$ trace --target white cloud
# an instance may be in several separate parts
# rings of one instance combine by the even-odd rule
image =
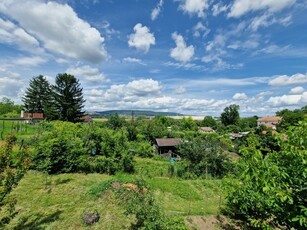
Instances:
[[[31,51],[34,49],[36,52],[39,46],[39,43],[36,38],[35,38],[24,30],[8,20],[4,20],[0,18],[0,43],[13,44],[19,46],[21,49]]]
[[[151,14],[151,18],[153,21],[157,18],[160,13],[164,2],[162,1],[164,0],[160,0],[156,6],[152,11]]]
[[[229,6],[225,5],[222,4],[222,3],[218,3],[212,6],[213,16],[216,16],[223,12],[224,12],[228,10]]]
[[[152,79],[141,79],[139,80],[134,80],[126,84],[122,84],[112,85],[108,89],[104,90],[100,89],[95,89],[85,90],[85,97],[90,103],[95,104],[99,104],[99,102],[103,103],[103,106],[109,106],[114,109],[114,107],[119,108],[117,109],[123,108],[123,103],[137,103],[140,101],[149,100],[151,97],[156,98],[161,94],[162,87],[160,83]]]
[[[125,57],[124,59],[123,57],[123,62],[128,63],[136,63],[141,65],[145,65],[147,64],[143,63],[141,59],[134,58],[130,57]]]
[[[260,10],[266,10],[270,12],[276,12],[288,7],[292,6],[295,2],[297,0],[235,0],[228,15],[230,17],[239,17],[249,12]]]
[[[146,54],[149,50],[151,45],[155,45],[155,38],[153,33],[150,33],[150,31],[148,27],[144,26],[143,27],[141,23],[137,23],[133,28],[135,33],[129,35],[129,42],[128,40],[129,47],[135,47],[136,49],[144,51]]]
[[[279,24],[284,26],[288,26],[291,22],[292,17],[291,16],[287,16],[282,18],[276,18],[271,15],[273,14],[266,13],[262,15],[254,18],[253,18],[249,26],[249,27],[252,31],[256,31],[261,27],[267,27],[274,24]]]
[[[307,82],[307,74],[304,74],[298,73],[291,76],[284,75],[280,76],[274,78],[269,81],[269,85],[276,86],[285,86],[299,84],[306,84]]]
[[[174,33],[173,32],[172,37],[176,44],[176,47],[170,50],[170,56],[176,60],[177,61],[185,63],[190,61],[192,58],[194,54],[194,49],[193,45],[187,46],[182,36],[176,33]]]
[[[237,101],[243,100],[247,100],[248,98],[246,94],[244,93],[237,93],[231,98],[234,100],[239,100]]]
[[[15,64],[25,66],[32,67],[37,66],[39,65],[47,62],[47,60],[41,57],[37,56],[33,56],[31,57],[24,57],[16,58],[14,61]]]
[[[227,45],[227,48],[234,49],[234,50],[245,49],[254,49],[258,47],[260,42],[260,37],[256,35],[252,35],[245,41],[237,41],[230,43],[232,44]]]
[[[202,37],[203,37],[207,36],[210,32],[210,29],[206,27],[206,26],[201,23],[203,22],[198,22],[193,28],[194,33],[192,34],[196,37],[200,37],[202,32]]]
[[[295,87],[290,90],[289,94],[291,94],[295,95],[302,94],[305,90],[303,87],[299,86],[297,87]]]
[[[107,58],[107,53],[103,46],[104,39],[96,29],[90,26],[90,24],[79,18],[73,9],[69,5],[56,2],[37,0],[20,1],[14,0],[6,1],[0,6],[0,12],[8,16],[18,22],[20,26],[24,29],[26,33],[31,34],[32,38],[27,39],[33,43],[36,43],[33,37],[40,42],[44,48],[53,53],[62,55],[67,57],[80,59],[95,63],[97,63]]]
[[[268,101],[268,103],[272,105],[278,107],[276,106],[293,105],[298,105],[300,102],[302,98],[302,95],[284,95],[282,96],[270,97]]]
[[[20,90],[25,84],[25,82],[20,78],[20,74],[13,72],[10,71],[5,68],[0,66],[0,96],[3,97],[8,97],[12,99],[16,99],[16,94],[17,96]]]
[[[182,86],[178,87],[173,90],[173,93],[178,95],[182,94],[186,92],[186,88]]]
[[[105,75],[98,70],[100,69],[90,67],[89,65],[83,65],[85,66],[81,66],[71,67],[66,70],[66,72],[73,75],[81,80],[85,81],[85,83],[92,84],[97,84],[107,82],[109,81]]]
[[[117,30],[113,29],[108,21],[103,21],[100,27],[103,29],[108,39],[109,39],[113,36],[111,35],[118,35],[121,33]]]
[[[205,16],[205,12],[204,11],[209,8],[209,4],[208,0],[180,0],[181,4],[180,3],[179,9],[186,13],[190,14],[191,15],[195,14],[199,17],[203,17]]]
[[[180,62],[182,63],[176,62],[170,62],[170,61],[163,64],[166,66],[170,66],[180,69],[178,68],[182,68],[186,70],[187,70],[204,71],[208,69],[204,67],[205,66],[194,64],[196,63],[186,63]]]

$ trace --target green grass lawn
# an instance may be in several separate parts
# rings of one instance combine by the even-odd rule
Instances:
[[[17,203],[16,208],[19,212],[11,221],[7,229],[125,229],[133,221],[131,217],[125,216],[124,211],[122,207],[111,192],[101,192],[100,196],[93,195],[92,191],[103,188],[103,184],[112,179],[116,180],[131,181],[141,177],[149,186],[152,190],[158,203],[166,214],[183,216],[190,215],[201,215],[218,214],[220,205],[223,201],[220,180],[183,180],[176,178],[169,178],[159,172],[168,169],[168,162],[137,158],[136,163],[137,173],[132,175],[123,174],[112,176],[101,174],[64,174],[48,176],[42,173],[34,171],[29,171],[10,195],[17,197]],[[85,226],[82,221],[82,215],[88,210],[97,210],[100,215],[100,221],[89,227]],[[145,169],[147,169],[147,174],[143,174]]]

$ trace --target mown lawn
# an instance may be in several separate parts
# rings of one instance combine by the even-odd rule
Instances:
[[[160,173],[168,170],[168,162],[137,158],[136,163],[137,170],[135,174],[131,175],[122,174],[114,176],[99,174],[64,174],[48,176],[42,173],[34,171],[29,171],[21,181],[18,186],[10,195],[17,197],[17,203],[16,208],[18,211],[17,215],[13,218],[7,229],[126,229],[129,225],[133,218],[126,216],[122,207],[111,192],[105,192],[101,191],[101,195],[97,196],[93,196],[91,192],[111,179],[131,181],[141,179],[145,181],[153,191],[156,199],[166,214],[183,216],[190,215],[201,215],[218,214],[219,206],[223,203],[220,180],[183,180],[176,178],[170,178]],[[83,213],[89,210],[93,211],[96,210],[100,215],[100,221],[89,227],[84,225],[82,221]]]

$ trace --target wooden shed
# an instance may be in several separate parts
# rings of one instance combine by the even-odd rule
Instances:
[[[165,154],[170,152],[175,153],[176,153],[176,146],[180,145],[182,143],[181,139],[177,138],[158,138],[155,140],[156,142],[155,146],[158,153],[161,154]]]

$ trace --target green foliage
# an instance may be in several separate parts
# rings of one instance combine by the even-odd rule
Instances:
[[[265,229],[276,227],[286,226],[287,228],[306,229],[307,225],[306,201],[307,199],[307,150],[307,121],[299,123],[298,127],[291,127],[287,133],[288,140],[279,139],[281,148],[279,152],[274,151],[268,155],[264,156],[258,148],[259,142],[256,138],[250,138],[248,147],[241,150],[243,157],[240,159],[235,177],[231,182],[228,188],[228,194],[227,199],[229,211],[235,214],[239,214],[253,226]]]
[[[150,120],[144,120],[146,119],[139,120],[137,121],[138,127],[138,133],[142,135],[143,135],[144,139],[151,142],[152,144],[155,142],[155,138],[169,137],[169,133],[167,129],[167,125],[164,123],[164,119],[160,117],[155,117],[154,119]]]
[[[59,119],[65,121],[75,122],[79,120],[86,113],[81,109],[83,109],[85,101],[83,98],[83,94],[81,86],[78,80],[72,75],[64,73],[65,74],[58,74],[55,80],[55,84],[52,88],[54,95],[56,108],[60,116]]]
[[[54,122],[53,124],[54,128],[49,132],[44,133],[41,137],[36,147],[36,152],[33,158],[33,163],[36,169],[40,170],[45,171],[52,174],[57,173],[62,173],[73,172],[77,170],[78,166],[78,160],[80,156],[86,153],[86,150],[83,142],[81,136],[82,131],[80,127],[72,123],[64,122]]]
[[[116,114],[109,116],[108,119],[105,124],[106,124],[107,127],[114,130],[119,129],[121,129],[126,123],[125,119],[121,117],[116,113]]]
[[[29,83],[29,87],[27,88],[24,96],[22,99],[24,106],[23,106],[26,112],[33,113],[43,113],[46,119],[49,120],[55,119],[57,118],[57,114],[54,105],[54,99],[50,84],[49,83],[44,76],[40,75],[39,76],[32,78]]]
[[[187,130],[196,131],[197,129],[197,125],[193,119],[191,118],[193,117],[187,117],[189,118],[183,117],[180,122],[181,129],[183,130]]]
[[[129,229],[150,229],[154,230],[181,229],[183,230],[186,229],[182,218],[178,218],[170,217],[165,215],[156,201],[154,196],[151,190],[148,185],[144,180],[136,179],[124,179],[120,177],[116,177],[112,179],[101,183],[100,182],[99,186],[95,186],[91,188],[90,193],[92,195],[97,195],[101,196],[102,193],[106,193],[111,188],[117,198],[119,205],[123,206],[125,210],[125,214],[134,220]]]
[[[231,125],[236,125],[238,122],[240,118],[239,111],[239,105],[237,105],[233,104],[225,108],[223,113],[221,113],[221,120],[222,124],[226,126]]]
[[[19,117],[20,115],[21,110],[21,106],[17,105],[15,105],[13,101],[8,98],[4,97],[3,97],[0,102],[0,117],[5,117],[10,118]]]
[[[241,118],[238,123],[238,124],[240,131],[249,131],[253,128],[256,128],[257,126],[257,121],[258,117],[256,116],[252,116],[254,117]]]
[[[212,127],[210,128],[216,129],[217,127],[217,121],[211,116],[206,116],[201,122],[201,126],[208,127]]]
[[[278,128],[285,129],[286,129],[291,126],[298,125],[298,122],[304,120],[305,115],[303,111],[298,109],[297,109],[293,111],[288,110],[284,110],[280,112],[282,115],[282,119],[280,123],[278,124]]]
[[[29,165],[29,154],[27,148],[23,148],[16,154],[13,153],[13,148],[17,139],[13,134],[6,136],[5,140],[0,149],[0,213],[5,211],[6,215],[0,217],[0,227],[2,227],[9,222],[13,215],[15,210],[15,206],[16,200],[13,198],[7,200],[7,196],[18,183],[23,176],[27,170]]]
[[[228,173],[231,167],[231,162],[227,155],[223,151],[218,140],[213,137],[215,136],[207,135],[205,139],[198,137],[185,142],[179,147],[179,153],[182,158],[188,160],[182,165],[182,169],[186,174],[191,173],[197,176],[208,176],[209,174],[212,176],[222,176]]]
[[[136,155],[142,157],[150,157],[154,156],[154,151],[153,147],[149,141],[140,141],[138,142],[130,142],[130,148],[134,153]]]
[[[49,132],[45,132],[40,138],[36,147],[34,156],[33,157],[33,167],[36,169],[50,173],[49,174],[81,171],[84,172],[96,172],[113,174],[118,171],[133,172],[134,168],[133,156],[128,153],[128,144],[126,134],[124,130],[120,130],[116,131],[85,124],[65,122],[52,122],[53,128]]]

